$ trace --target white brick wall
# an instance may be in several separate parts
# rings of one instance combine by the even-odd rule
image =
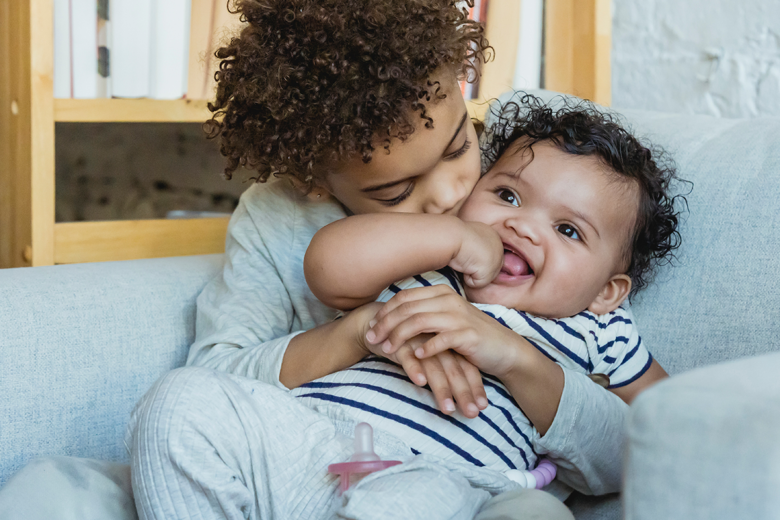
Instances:
[[[726,117],[780,116],[780,0],[613,0],[612,89],[614,106],[618,108],[636,108],[683,113],[700,113]]]

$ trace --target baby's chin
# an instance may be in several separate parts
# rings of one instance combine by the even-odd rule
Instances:
[[[534,307],[530,303],[515,295],[508,294],[505,288],[499,287],[493,284],[489,284],[488,286],[479,288],[465,287],[465,295],[468,301],[472,303],[489,304],[501,305],[508,308],[529,312],[529,308]]]
[[[512,309],[524,312],[534,316],[545,318],[557,319],[565,317],[559,313],[553,312],[549,312],[551,309],[546,309],[542,302],[534,301],[517,293],[517,291],[507,291],[507,288],[491,284],[485,287],[479,288],[464,287],[465,295],[468,301],[472,303],[500,305]]]

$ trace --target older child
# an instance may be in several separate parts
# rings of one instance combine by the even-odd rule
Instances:
[[[229,158],[228,176],[240,166],[256,170],[259,182],[245,193],[229,225],[224,271],[199,296],[196,333],[186,368],[163,377],[137,406],[128,429],[136,503],[140,517],[189,517],[191,507],[205,517],[317,518],[335,506],[358,517],[396,515],[398,503],[364,506],[356,513],[335,498],[335,481],[323,478],[323,466],[350,456],[351,423],[311,414],[287,390],[353,365],[367,354],[364,335],[375,308],[366,305],[333,322],[335,312],[318,301],[305,284],[302,258],[314,232],[345,215],[388,212],[456,214],[480,176],[475,133],[455,81],[469,72],[469,58],[481,59],[487,47],[479,25],[467,20],[457,0],[243,0],[236,4],[248,25],[218,55],[222,58],[216,102],[210,106],[218,116],[208,124],[212,136],[221,136],[223,153]],[[576,373],[566,373],[563,389],[556,380],[537,378],[525,390],[529,400],[540,394],[556,394],[555,404],[543,410],[553,424],[537,446],[555,454],[561,478],[583,492],[602,493],[616,490],[620,480],[620,461],[597,446],[620,442],[624,404]],[[430,504],[439,517],[451,509],[472,516],[489,495],[512,488],[511,481],[480,489],[478,481],[423,460],[417,467],[421,481],[400,480],[412,517],[430,513]],[[394,354],[413,377],[424,376],[444,403],[451,388],[465,414],[476,415],[469,406],[485,396],[475,366],[450,350],[419,362],[409,348]],[[608,424],[598,437],[579,437],[582,395]],[[403,442],[388,436],[376,441],[379,454],[408,457],[411,453]],[[545,357],[528,366],[538,374],[554,364]],[[273,439],[285,439],[284,451]]]
[[[519,104],[508,104],[488,146],[493,164],[461,208],[458,217],[439,215],[365,215],[350,217],[328,225],[315,235],[305,258],[305,274],[314,293],[331,306],[347,309],[371,300],[390,301],[376,316],[367,335],[379,354],[392,357],[399,346],[425,333],[431,338],[415,347],[419,359],[452,348],[493,378],[484,379],[491,405],[475,419],[448,417],[436,411],[433,395],[414,386],[396,366],[374,358],[365,359],[351,370],[327,376],[293,391],[312,407],[342,405],[350,415],[406,440],[415,451],[447,459],[465,460],[502,471],[535,467],[536,457],[531,439],[539,435],[528,419],[538,413],[533,403],[524,403],[522,411],[509,396],[523,392],[517,376],[529,357],[543,355],[572,370],[599,375],[613,392],[629,403],[644,388],[667,375],[641,343],[630,312],[620,306],[628,295],[644,287],[656,264],[666,261],[679,243],[675,199],[667,192],[676,172],[610,118],[585,104],[565,106],[554,111],[528,95]],[[465,288],[450,271],[434,271],[393,283],[410,274],[449,266],[465,274]],[[599,429],[600,417],[592,417],[590,428]],[[476,305],[467,305],[461,294]]]

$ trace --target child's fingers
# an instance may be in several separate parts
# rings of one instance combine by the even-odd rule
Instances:
[[[480,410],[483,410],[487,408],[489,404],[485,390],[482,375],[478,368],[466,359],[459,355],[457,358],[463,372],[471,388],[471,392],[475,399],[477,405]]]
[[[442,313],[448,313],[454,310],[458,310],[460,305],[469,305],[465,300],[448,289],[443,293],[433,297],[397,302],[393,310],[380,317],[380,314],[392,300],[386,303],[369,324],[370,327],[366,334],[366,340],[372,344],[383,344],[396,332],[390,342],[383,346],[386,353],[392,353],[406,340],[414,336],[406,334],[399,335],[396,330],[400,323],[410,319],[420,320],[420,314],[433,312]],[[402,296],[405,290],[395,296]],[[431,289],[434,287],[426,287],[420,289]],[[418,329],[418,331],[424,331],[423,327]]]
[[[428,380],[428,384],[441,411],[448,415],[455,411],[455,404],[446,373],[439,359],[435,357],[422,360],[420,360],[426,376]]]
[[[466,376],[459,360],[459,355],[450,351],[446,351],[437,356],[446,374],[450,390],[454,397],[457,405],[463,415],[469,418],[473,418],[477,416],[480,410],[476,403],[476,399],[472,391],[471,382]]]
[[[387,334],[387,338],[381,345],[382,350],[386,352],[392,352],[400,346],[421,334],[428,333],[435,333],[439,334],[458,327],[458,323],[457,318],[446,312],[419,312],[412,315],[399,323]]]
[[[468,342],[464,341],[464,337],[467,333],[463,330],[446,330],[435,335],[428,340],[414,348],[414,354],[419,359],[428,358],[449,350],[453,350],[468,359],[473,353],[473,344]]]
[[[435,286],[420,287],[402,290],[385,303],[383,307],[377,312],[375,319],[378,321],[380,320],[403,304],[449,294],[454,294],[454,292],[450,287],[443,285],[433,285]]]
[[[429,383],[420,360],[416,359],[412,352],[412,347],[402,347],[397,353],[395,357],[411,380],[419,386],[424,386]]]

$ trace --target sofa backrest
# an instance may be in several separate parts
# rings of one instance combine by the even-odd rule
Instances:
[[[122,440],[129,413],[137,400],[162,373],[183,364],[194,334],[195,298],[207,281],[219,271],[221,255],[107,263],[0,270],[0,485],[32,457],[44,455],[69,455],[126,461]],[[682,177],[694,183],[681,229],[683,240],[676,265],[660,269],[656,282],[639,295],[633,305],[645,343],[670,374],[733,358],[780,349],[775,341],[780,329],[780,137],[780,118],[743,120],[624,111],[629,126],[674,154]]]
[[[676,160],[681,177],[694,183],[692,191],[687,197],[689,209],[680,228],[682,240],[675,265],[662,268],[653,284],[637,297],[633,305],[643,339],[656,358],[671,373],[739,357],[779,350],[778,337],[780,330],[780,118],[730,120],[704,116],[674,115],[625,110],[626,120],[636,133],[667,149]]]
[[[130,411],[143,394],[161,374],[183,364],[195,331],[195,300],[204,285],[216,274],[222,263],[222,255],[0,270],[0,487],[17,470],[33,457],[47,455],[66,455],[113,460],[126,460],[123,437]]]

